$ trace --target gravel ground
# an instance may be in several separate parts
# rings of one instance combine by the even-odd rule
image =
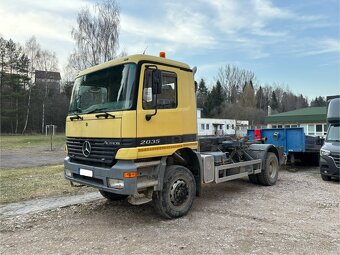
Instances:
[[[62,164],[65,157],[64,146],[54,146],[54,148],[52,152],[48,146],[41,146],[33,148],[8,149],[1,149],[0,156],[0,168],[11,168],[30,167],[46,165],[51,165]]]
[[[173,220],[164,220],[157,215],[150,204],[133,206],[125,202],[112,203],[102,199],[87,203],[60,208],[45,212],[13,217],[1,217],[0,227],[1,243],[0,254],[165,254],[307,254],[340,254],[340,190],[339,181],[325,182],[321,180],[317,167],[303,167],[293,173],[282,169],[277,185],[270,187],[264,187],[251,184],[245,179],[216,185],[210,184],[204,186],[202,196],[196,199],[192,209],[186,217]]]

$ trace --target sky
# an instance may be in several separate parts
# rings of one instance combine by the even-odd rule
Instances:
[[[208,86],[212,86],[216,81],[218,70],[228,64],[252,71],[256,74],[258,84],[281,84],[298,94],[302,94],[310,99],[319,96],[340,94],[340,8],[338,0],[310,0],[306,1],[288,0],[205,0],[185,1],[117,0],[120,10],[120,51],[126,51],[129,55],[142,53],[146,48],[146,54],[158,55],[160,51],[165,51],[168,58],[187,63],[192,67],[197,66],[196,80],[203,78],[207,81]],[[94,4],[92,0],[29,0],[0,0],[0,35],[7,39],[11,38],[22,45],[34,34],[43,48],[57,53],[60,70],[64,73],[68,57],[76,45],[71,36],[71,28],[76,25],[77,13],[82,6]]]

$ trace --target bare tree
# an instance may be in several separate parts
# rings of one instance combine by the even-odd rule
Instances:
[[[33,83],[34,72],[37,66],[38,61],[40,56],[40,52],[41,52],[40,46],[37,42],[35,37],[33,35],[26,43],[24,49],[25,54],[26,54],[30,61],[29,68],[28,72],[29,72],[30,81],[28,84],[28,94],[27,105],[26,116],[24,126],[22,132],[23,135],[26,131],[28,123],[31,105],[31,94]]]
[[[7,43],[5,39],[0,35],[0,53],[1,69],[0,86],[1,90],[0,91],[2,93],[3,84],[3,80],[5,65],[6,49],[6,43]]]
[[[269,84],[265,84],[262,88],[263,88],[263,110],[265,110],[266,111],[269,104],[270,104],[270,100],[272,95],[273,88]]]
[[[266,115],[266,113],[264,110],[255,108],[255,107],[244,106],[240,103],[231,104],[227,103],[223,105],[221,117],[223,118],[227,118],[241,120],[248,120],[252,125],[255,124],[262,124]]]
[[[225,67],[221,67],[218,72],[217,76],[217,80],[219,80],[226,91],[227,98],[227,102],[232,103],[236,103],[239,99],[240,95],[243,90],[243,86],[251,81],[254,83],[256,80],[255,74],[251,71],[239,68],[235,66],[231,65],[226,65]]]
[[[47,78],[48,80],[47,73],[49,71],[57,71],[58,69],[58,61],[55,53],[54,52],[50,52],[46,50],[42,50],[40,56],[39,60],[37,64],[37,65],[40,70],[45,71],[44,94],[43,92],[42,110],[42,133],[44,133],[45,121],[45,115],[46,101],[48,93],[48,83]]]
[[[76,48],[69,58],[68,66],[78,71],[82,70],[91,66],[108,61],[116,57],[116,52],[118,47],[119,27],[120,20],[119,15],[119,9],[115,0],[105,0],[104,2],[98,3],[90,8],[86,7],[80,10],[77,19],[77,26],[73,28],[71,34],[76,43]]]
[[[56,56],[55,52],[51,52],[47,50],[43,50],[40,52],[40,56],[37,62],[37,69],[44,71],[58,71],[58,60]]]

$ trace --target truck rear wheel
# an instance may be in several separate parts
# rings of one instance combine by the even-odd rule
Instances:
[[[125,195],[122,195],[109,192],[101,190],[99,190],[99,191],[103,197],[111,201],[118,201],[126,199],[129,196]]]
[[[279,164],[277,156],[272,152],[268,152],[267,155],[267,157],[265,161],[265,165],[260,174],[258,174],[258,180],[259,184],[266,186],[271,186],[275,184],[277,180],[278,176],[279,168]]]
[[[163,185],[163,190],[156,192],[154,192],[153,199],[154,206],[157,212],[162,216],[169,219],[181,217],[187,214],[190,209],[191,209],[194,198],[196,194],[196,186],[195,179],[192,173],[185,167],[178,165],[174,165],[166,168]]]

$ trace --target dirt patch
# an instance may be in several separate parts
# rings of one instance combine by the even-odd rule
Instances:
[[[323,182],[318,173],[318,168],[303,168],[295,174],[282,170],[277,186],[269,187],[252,185],[246,179],[215,185],[204,185],[202,196],[195,200],[193,208],[186,217],[173,220],[164,220],[155,213],[151,205],[133,206],[125,202],[111,203],[101,199],[91,202],[34,214],[14,217],[1,217],[1,239],[0,254],[7,254],[171,254],[293,254],[339,254],[340,248],[340,200],[340,187],[338,182]]]

